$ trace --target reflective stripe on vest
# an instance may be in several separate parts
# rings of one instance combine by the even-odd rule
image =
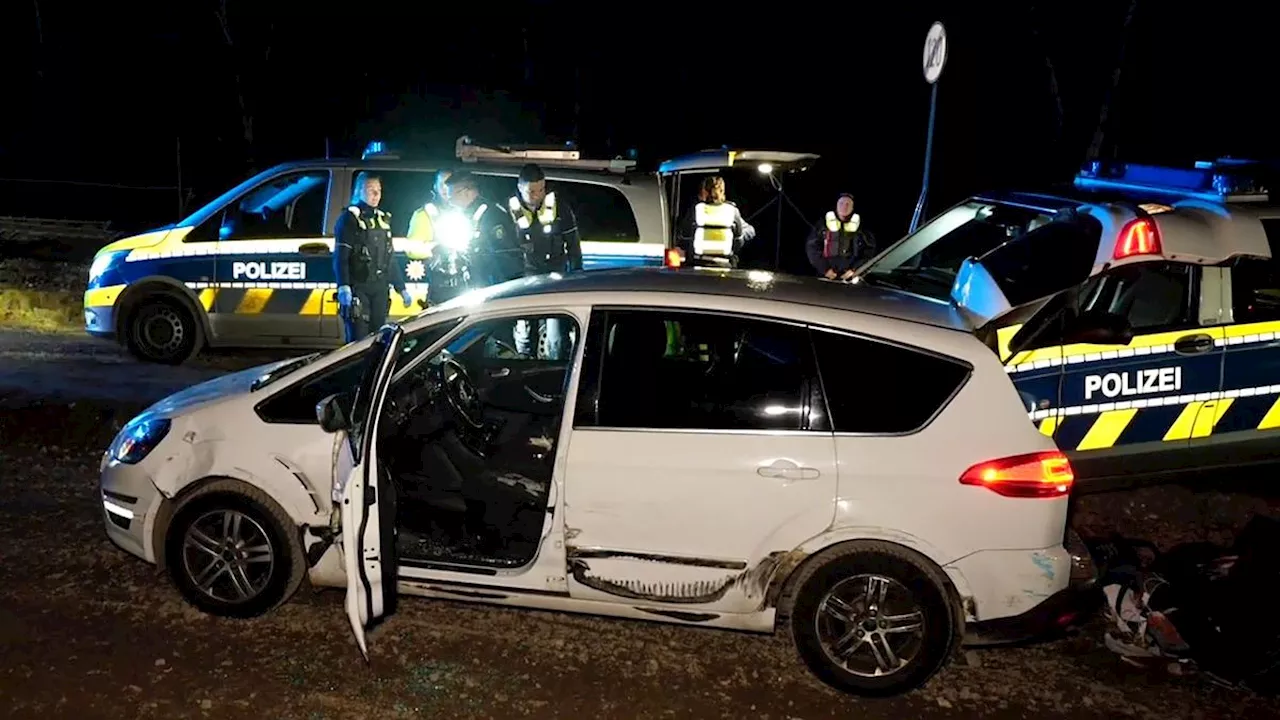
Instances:
[[[363,230],[380,229],[391,231],[391,227],[387,219],[391,215],[375,207],[373,217],[367,220],[362,216],[358,206],[354,205],[348,207],[348,211],[356,217],[358,226]]]
[[[733,224],[736,213],[736,207],[727,203],[712,204],[700,201],[694,208],[694,217],[696,228],[694,234],[694,253],[700,255],[730,255],[733,251]]]
[[[838,220],[836,213],[833,211],[827,211],[825,218],[826,229],[831,232],[838,232],[842,230],[849,233],[856,232],[860,224],[860,216],[856,213],[852,214],[849,220],[842,223]]]
[[[549,234],[557,217],[555,192],[550,192],[545,197],[541,207],[537,212],[537,221],[541,224],[544,233]],[[533,222],[533,213],[523,205],[518,196],[511,196],[508,202],[509,210],[514,222],[520,230],[526,230],[530,228]]]

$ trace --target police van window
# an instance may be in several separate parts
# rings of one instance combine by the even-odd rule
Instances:
[[[394,237],[405,237],[414,212],[431,200],[434,181],[434,171],[398,170],[384,171],[379,169],[378,173],[382,184],[382,193],[379,208],[391,214],[391,228]]]
[[[1081,290],[1081,309],[1086,312],[1121,315],[1126,318],[1135,333],[1151,333],[1191,328],[1198,325],[1198,297],[1195,269],[1191,266],[1178,263],[1143,263],[1119,268],[1091,279]]]
[[[917,431],[926,425],[956,393],[968,378],[972,368],[962,362],[898,346],[815,328],[811,333],[831,422],[836,432],[872,434],[899,434]]]
[[[229,241],[251,239],[314,238],[323,236],[325,232],[324,223],[326,207],[329,196],[329,173],[326,169],[287,174],[268,181],[251,190],[227,207],[223,212],[218,235],[220,240]]]
[[[1016,206],[973,201],[956,206],[932,220],[892,249],[867,271],[865,280],[944,300],[949,297],[953,282],[961,264],[967,258],[981,256],[1049,220],[1050,216],[1044,212]]]
[[[639,242],[640,236],[638,225],[628,199],[620,191],[607,185],[563,180],[551,180],[548,189],[554,191],[560,202],[571,207],[577,218],[580,240],[598,242]]]
[[[598,324],[592,351],[599,368],[596,425],[603,427],[636,428],[760,430],[801,430],[805,424],[804,410],[811,380],[815,377],[810,345],[804,329],[781,324],[711,314],[632,310],[608,312],[606,322]]]
[[[1270,260],[1247,258],[1237,261],[1231,269],[1232,285],[1233,321],[1239,323],[1247,323],[1280,320],[1280,254],[1280,219],[1262,219],[1272,256]]]

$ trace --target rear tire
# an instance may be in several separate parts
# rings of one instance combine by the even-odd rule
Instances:
[[[201,324],[189,308],[177,298],[162,296],[153,296],[141,300],[129,313],[125,320],[124,332],[127,349],[139,360],[162,364],[179,365],[191,359],[202,347],[204,340]]]
[[[947,662],[959,642],[960,622],[940,571],[912,551],[885,542],[860,541],[830,548],[802,567],[792,587],[795,597],[790,609],[791,634],[802,660],[818,678],[831,687],[851,694],[870,697],[884,697],[907,692],[924,684]]]
[[[169,575],[184,599],[203,612],[223,617],[248,618],[259,616],[282,604],[294,595],[305,578],[307,570],[305,552],[293,522],[279,505],[262,491],[234,480],[218,480],[199,488],[184,500],[173,516],[166,533],[165,559]]]

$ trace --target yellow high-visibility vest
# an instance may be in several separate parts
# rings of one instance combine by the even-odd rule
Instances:
[[[695,231],[694,236],[694,253],[698,255],[733,255],[733,224],[736,214],[736,207],[728,203],[716,203],[699,202],[694,208]]]
[[[838,232],[842,230],[849,233],[856,232],[860,224],[860,216],[856,213],[852,214],[848,220],[841,223],[834,211],[827,211],[825,218],[825,225],[827,230],[831,232]]]

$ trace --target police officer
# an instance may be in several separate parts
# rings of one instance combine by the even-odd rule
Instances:
[[[522,276],[522,261],[519,240],[507,214],[481,196],[477,180],[468,170],[451,173],[445,181],[445,189],[451,208],[461,213],[469,222],[472,235],[470,255],[473,266],[471,275],[483,285],[495,284]]]
[[[347,342],[358,340],[385,324],[390,307],[389,285],[399,293],[406,307],[411,306],[412,299],[406,289],[401,270],[394,257],[389,213],[378,208],[382,193],[381,179],[376,175],[361,171],[356,177],[351,204],[339,218],[335,227],[334,273],[338,284],[337,297],[344,322]]]
[[[522,249],[525,277],[555,272],[564,273],[580,271],[583,266],[579,234],[575,215],[570,207],[558,200],[555,193],[547,191],[546,176],[539,166],[531,163],[524,166],[517,179],[517,194],[509,198],[507,204]],[[567,343],[563,325],[557,318],[544,320],[546,346],[539,348],[538,356],[544,359],[559,360]],[[514,331],[515,347],[522,355],[533,355],[532,335],[535,329],[529,320],[518,320]]]
[[[726,200],[726,188],[724,179],[718,175],[705,179],[699,194],[699,200],[686,220],[685,234],[692,237],[692,248],[695,256],[721,256],[730,258],[732,264],[736,265],[738,253],[744,243],[753,239],[756,233],[755,228],[745,221],[736,205]]]
[[[814,225],[806,241],[806,252],[809,260],[819,275],[828,279],[848,280],[853,277],[854,271],[859,264],[875,254],[874,238],[860,228],[860,216],[854,212],[854,197],[848,193],[843,193],[837,197],[835,209],[826,213],[822,220]]]
[[[435,243],[434,230],[434,223],[443,211],[448,208],[447,190],[445,183],[451,174],[450,170],[442,169],[437,171],[433,185],[432,199],[422,207],[415,210],[411,217],[408,231],[406,235],[407,239],[425,246],[427,256]]]

